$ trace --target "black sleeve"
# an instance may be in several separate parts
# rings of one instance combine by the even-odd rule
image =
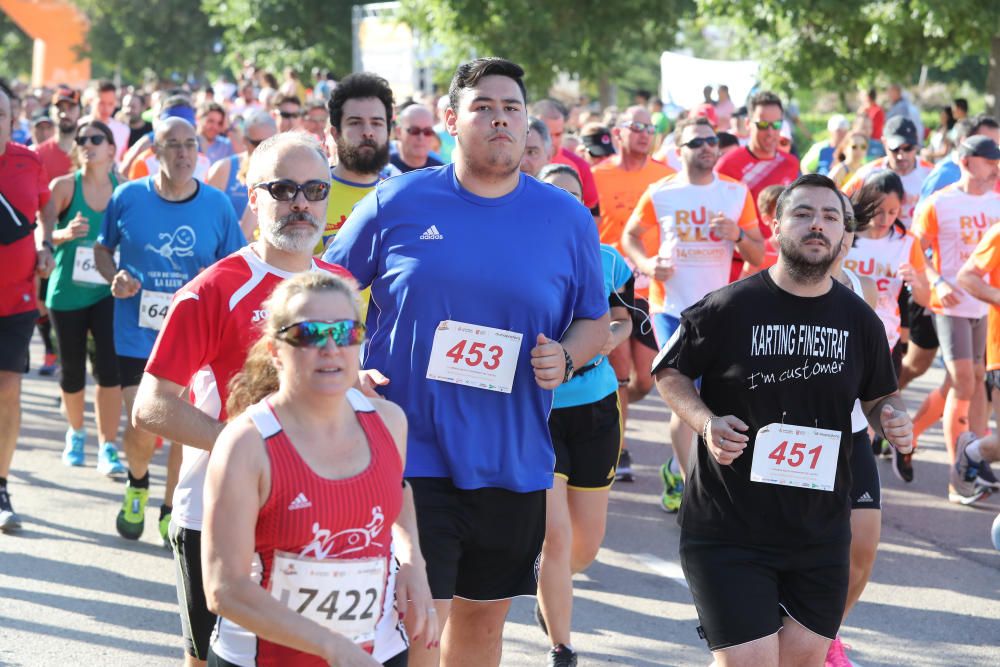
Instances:
[[[618,292],[612,292],[609,296],[609,308],[620,307],[626,307],[630,312],[635,308],[634,291],[634,285],[635,279],[632,275]]]
[[[705,332],[712,331],[713,327],[709,323],[713,309],[707,298],[682,312],[680,325],[661,350],[654,360],[651,372],[655,374],[667,368],[673,368],[693,379],[703,376],[714,355],[712,350],[715,343],[706,337]]]
[[[909,291],[905,285],[900,290],[898,300],[898,304],[900,316],[900,328],[910,328],[910,306],[911,296]]]
[[[866,312],[864,337],[865,355],[864,372],[861,386],[859,390],[859,397],[861,401],[869,401],[877,399],[897,391],[898,385],[890,349],[885,334],[884,326],[872,310],[870,318]]]

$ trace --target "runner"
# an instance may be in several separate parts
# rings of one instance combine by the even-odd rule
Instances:
[[[850,123],[846,117],[841,114],[834,114],[828,119],[827,126],[828,138],[822,141],[817,142],[812,145],[801,160],[801,168],[806,173],[819,173],[827,176],[837,161],[836,152],[850,129]],[[864,149],[867,150],[867,141]]]
[[[555,476],[552,488],[547,491],[546,512],[546,531],[538,580],[538,600],[536,616],[551,642],[548,663],[555,667],[575,667],[578,657],[571,644],[570,631],[573,600],[573,575],[584,571],[595,559],[604,537],[610,488],[615,478],[614,470],[623,437],[615,374],[605,356],[629,337],[632,325],[631,314],[634,278],[623,257],[611,245],[601,244],[601,253],[604,282],[611,318],[609,335],[601,353],[576,372],[571,380],[556,389],[549,424],[556,455]],[[548,165],[538,179],[564,189],[582,202],[582,185],[576,172],[568,165]]]
[[[397,591],[410,628],[430,646],[438,642],[438,624],[418,545],[412,490],[401,482],[406,451],[406,419],[401,409],[388,401],[366,397],[352,387],[358,376],[358,348],[365,331],[357,310],[357,294],[344,279],[309,271],[281,283],[262,307],[269,313],[261,339],[251,348],[243,371],[236,376],[227,404],[230,423],[217,440],[206,479],[204,572],[207,598],[220,617],[212,641],[209,663],[220,667],[266,665],[406,665],[406,652],[378,658],[379,626],[386,609],[395,617],[391,601]],[[395,590],[391,589],[394,545],[418,561],[399,573]],[[312,244],[299,243],[303,260]],[[321,231],[319,219],[310,230]]]
[[[198,108],[196,122],[199,144],[199,151],[207,157],[210,165],[234,155],[233,148],[228,138],[224,137],[226,126],[226,111],[220,104],[213,102],[203,104]]]
[[[625,224],[644,192],[650,185],[675,172],[669,167],[649,159],[655,129],[649,111],[640,106],[633,106],[623,111],[607,142],[597,141],[601,147],[612,148],[612,142],[617,143],[620,152],[595,166],[592,172],[602,206],[598,227],[601,242],[622,251]],[[633,321],[632,335],[608,356],[619,380],[619,400],[622,411],[622,434],[625,428],[629,403],[641,401],[652,388],[652,377],[646,371],[656,353],[656,345],[648,315],[649,276],[630,262],[629,267],[636,271],[636,307],[630,311]],[[618,464],[618,477],[623,481],[634,480],[631,458],[623,436],[621,458]],[[652,230],[644,240],[649,251],[658,246],[657,232]]]
[[[402,174],[420,168],[441,166],[443,163],[430,154],[432,147],[432,141],[436,134],[433,128],[434,119],[432,111],[423,105],[411,104],[403,109],[397,117],[398,129],[398,152],[391,154],[391,162]]]
[[[755,202],[764,188],[773,185],[787,185],[799,175],[799,163],[796,157],[778,149],[784,118],[784,108],[780,98],[772,92],[760,91],[750,98],[748,107],[750,136],[747,145],[730,151],[719,159],[715,169],[717,173],[742,182],[747,186]],[[730,278],[735,279],[742,271],[744,260],[737,253],[734,257]],[[770,238],[771,231],[761,223],[760,229],[764,239]]]
[[[447,126],[459,144],[454,163],[442,169],[420,170],[381,182],[356,208],[323,257],[347,267],[373,294],[367,321],[371,334],[363,349],[363,366],[381,371],[390,381],[382,388],[387,398],[402,405],[411,425],[406,475],[414,490],[421,541],[439,619],[447,624],[442,650],[411,647],[412,665],[499,665],[504,620],[513,596],[535,594],[535,566],[544,538],[545,489],[551,488],[555,461],[547,421],[554,389],[595,356],[607,340],[608,322],[596,229],[591,217],[569,195],[519,172],[527,130],[522,68],[501,58],[484,58],[460,65],[451,84]],[[424,211],[426,219],[414,218],[414,211]]]
[[[560,102],[553,99],[544,99],[532,105],[531,114],[539,118],[547,125],[554,152],[551,162],[561,164],[566,164],[576,169],[584,186],[584,205],[590,209],[595,218],[599,218],[601,213],[599,206],[599,196],[596,184],[590,170],[590,166],[580,157],[563,145],[563,140],[566,130],[566,123],[569,118],[569,110]]]
[[[130,150],[139,150],[138,154],[127,171],[129,180],[136,180],[149,176],[155,176],[160,168],[159,154],[155,145],[155,136],[149,135],[146,140],[137,142]],[[184,96],[173,96],[164,102],[164,107],[159,117],[161,121],[173,118],[179,118],[193,125],[195,112],[189,101]],[[211,166],[211,162],[206,155],[199,150],[197,154],[193,177],[200,181],[204,181]]]
[[[246,361],[247,352],[261,331],[257,324],[269,315],[263,302],[283,279],[300,272],[324,270],[350,277],[344,269],[313,260],[310,253],[321,231],[329,187],[325,156],[310,135],[286,132],[267,139],[253,152],[248,168],[247,181],[259,185],[250,191],[250,205],[259,215],[261,234],[257,241],[207,268],[185,287],[173,305],[149,361],[136,398],[134,414],[137,427],[185,444],[184,462],[170,532],[178,573],[178,592],[189,662],[206,659],[215,617],[209,613],[201,585],[201,533],[203,526],[203,490],[209,454],[226,419],[230,380]],[[405,643],[392,642],[394,622],[389,617],[379,654],[384,660],[406,649]],[[194,389],[191,403],[178,397],[189,384]],[[300,194],[292,189],[292,183],[307,188]]]
[[[653,277],[650,286],[650,310],[657,343],[661,349],[678,329],[682,312],[707,294],[727,284],[734,250],[740,249],[750,264],[758,264],[763,258],[765,245],[747,186],[712,171],[719,159],[717,138],[708,118],[696,117],[680,121],[675,131],[684,170],[650,186],[640,199],[625,227],[623,246],[639,270]],[[660,468],[664,489],[660,499],[660,507],[669,513],[678,512],[683,494],[683,478],[689,469],[689,453],[694,434],[675,412],[670,417],[670,435],[674,455]],[[649,253],[645,241],[650,233],[656,234],[656,254]]]
[[[114,172],[114,136],[108,127],[99,121],[84,121],[76,131],[77,159],[83,166],[79,171],[54,179],[51,184],[52,205],[44,211],[54,229],[53,235],[55,267],[50,278],[45,302],[55,326],[61,360],[60,386],[63,411],[68,423],[62,460],[65,465],[83,466],[85,462],[84,448],[86,437],[84,425],[85,389],[88,335],[92,338],[94,347],[92,367],[96,383],[95,410],[99,444],[97,468],[103,475],[125,475],[126,469],[118,459],[117,440],[122,403],[118,364],[113,339],[114,306],[108,283],[95,269],[93,245],[100,229],[99,222],[119,180]]]
[[[855,131],[848,134],[836,150],[836,160],[829,173],[830,178],[841,188],[861,167],[865,162],[870,140],[864,133]]]
[[[114,310],[114,340],[127,415],[131,415],[137,388],[174,293],[207,266],[241,247],[244,242],[232,206],[224,194],[214,188],[202,186],[193,176],[197,151],[195,128],[182,118],[170,118],[157,125],[155,149],[162,168],[153,176],[119,186],[111,197],[94,250],[96,268],[111,285],[111,294],[117,299]],[[142,535],[149,487],[148,466],[154,452],[155,436],[137,427],[128,419],[123,439],[128,465],[128,483],[116,522],[117,532],[126,539],[137,540]],[[170,512],[169,492],[161,509],[161,538]],[[121,255],[117,264],[112,254],[118,249]]]
[[[307,102],[302,122],[302,126],[304,130],[316,137],[322,147],[325,143],[325,133],[328,125],[329,115],[327,107],[328,97],[324,95],[321,99],[315,99]]]
[[[759,221],[772,231],[772,235],[764,239],[764,254],[763,259],[759,265],[755,266],[746,261],[740,276],[741,279],[758,272],[771,267],[777,262],[778,250],[773,233],[776,221],[775,217],[777,201],[786,187],[779,185],[772,185],[763,189],[757,198],[756,205]]]
[[[299,97],[292,95],[284,95],[277,98],[271,108],[271,114],[277,124],[279,132],[285,132],[300,129],[302,122],[302,105]]]
[[[52,96],[50,113],[58,122],[58,132],[56,136],[34,148],[42,161],[50,181],[73,171],[71,156],[74,149],[77,127],[81,112],[79,91],[66,87],[58,87]]]
[[[153,132],[153,127],[152,123],[144,118],[144,113],[146,110],[146,102],[144,97],[139,91],[134,91],[125,95],[123,99],[122,105],[127,114],[130,133],[128,141],[128,147],[132,146],[147,134]]]
[[[986,115],[981,115],[969,120],[958,121],[952,129],[951,135],[954,141],[955,148],[946,157],[936,164],[923,183],[920,195],[921,201],[935,192],[959,180],[961,173],[958,163],[959,159],[959,146],[967,136],[984,135],[989,137],[995,142],[1000,143],[1000,124],[993,117]]]
[[[985,436],[985,414],[979,419],[970,419],[970,404],[978,392],[984,392],[987,304],[966,293],[956,281],[958,271],[973,252],[989,228],[1000,219],[1000,196],[993,189],[997,179],[1000,150],[992,139],[978,135],[966,139],[958,146],[962,173],[959,182],[935,193],[919,208],[913,231],[925,250],[932,249],[932,259],[925,272],[933,287],[930,307],[934,314],[934,322],[951,385],[947,392],[944,407],[943,429],[950,462],[956,460],[955,444],[959,435],[969,429]]]
[[[250,157],[260,143],[277,133],[277,126],[270,115],[260,110],[249,110],[243,120],[244,141],[247,147],[246,151],[215,163],[208,172],[206,183],[226,193],[232,204],[244,235],[248,239],[252,239],[257,228],[255,215],[243,216],[247,209],[248,195],[246,176]],[[247,217],[249,222],[244,224]]]
[[[93,118],[100,121],[110,128],[115,139],[116,151],[116,162],[121,161],[128,146],[130,131],[129,127],[114,118],[114,113],[118,106],[117,88],[113,82],[104,80],[97,83],[96,88],[91,90],[92,98],[92,105],[89,113]]]
[[[31,150],[11,141],[12,118],[10,96],[5,87],[0,87],[0,207],[0,262],[4,267],[0,281],[0,532],[13,532],[21,529],[21,521],[13,509],[7,487],[7,480],[20,429],[21,377],[28,367],[29,344],[37,317],[35,285],[36,274],[45,277],[52,271],[52,229],[44,215],[36,228],[35,222],[38,211],[49,202],[50,197],[45,170],[38,156]]]
[[[553,154],[552,145],[547,126],[539,118],[529,117],[528,122],[529,129],[527,134],[524,154],[520,166],[521,171],[532,176],[537,177],[544,166],[548,164]]]
[[[718,290],[684,312],[678,332],[657,358],[654,370],[661,395],[702,437],[680,514],[681,560],[702,623],[699,631],[722,665],[821,664],[841,622],[849,586],[851,407],[858,398],[871,426],[902,448],[910,447],[910,423],[897,392],[884,330],[877,316],[851,291],[829,277],[845,232],[846,208],[834,183],[822,175],[805,175],[787,187],[777,205],[779,260],[773,268]],[[785,431],[804,441],[789,445]],[[702,377],[700,397],[693,380]]]

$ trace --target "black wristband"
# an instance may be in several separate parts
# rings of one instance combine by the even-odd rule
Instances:
[[[563,381],[563,383],[567,383],[573,376],[575,369],[572,360],[572,358],[564,346],[563,349],[566,366]]]

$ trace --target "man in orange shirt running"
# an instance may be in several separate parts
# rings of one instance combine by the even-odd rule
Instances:
[[[992,139],[980,135],[966,138],[959,147],[959,162],[962,174],[959,182],[935,193],[919,208],[912,230],[925,249],[930,248],[933,254],[931,262],[925,270],[933,288],[931,302],[935,326],[951,385],[945,400],[943,429],[950,462],[956,459],[956,442],[960,434],[969,429],[969,407],[975,393],[983,389],[987,330],[987,304],[964,290],[957,278],[959,272],[990,228],[1000,220],[1000,197],[993,189],[997,180],[1000,149]]]
[[[625,225],[643,192],[653,183],[675,172],[671,168],[649,159],[656,130],[650,112],[642,106],[633,106],[624,111],[612,133],[619,147],[619,153],[593,167],[592,172],[602,206],[598,227],[601,242],[622,250],[622,237]],[[657,349],[648,317],[647,301],[649,278],[637,272],[635,287],[635,306],[644,312],[633,311],[633,334],[608,356],[619,381],[619,395],[622,411],[623,434],[628,404],[642,399],[652,389],[653,379],[649,371]],[[630,482],[633,478],[630,455],[623,442],[616,478]],[[654,250],[660,241],[654,229],[648,240]]]

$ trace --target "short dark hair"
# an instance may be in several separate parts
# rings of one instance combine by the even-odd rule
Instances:
[[[227,115],[225,109],[219,103],[213,102],[206,102],[199,106],[197,113],[197,117],[200,118],[206,117],[210,113],[215,112],[219,113],[223,116],[223,120],[225,120]]]
[[[776,105],[783,111],[783,105],[780,97],[775,93],[768,91],[759,91],[750,98],[748,104],[748,112],[752,115],[755,109],[762,106]]]
[[[966,113],[968,112],[968,100],[964,98],[956,98],[953,103],[955,107],[961,110]]]
[[[302,106],[302,102],[297,95],[283,95],[274,100],[273,106],[276,108],[283,104],[294,104],[301,108]]]
[[[385,107],[387,125],[391,125],[394,104],[393,93],[386,79],[372,73],[362,72],[351,74],[342,79],[332,93],[327,104],[331,126],[340,131],[344,104],[352,99],[377,98]]]
[[[582,190],[582,180],[577,170],[570,166],[560,163],[552,163],[543,166],[538,175],[536,180],[543,181],[549,177],[559,175],[565,175],[573,177]]]
[[[449,87],[449,105],[453,111],[457,111],[459,97],[462,90],[474,87],[483,77],[493,75],[505,76],[515,81],[520,89],[524,103],[527,103],[526,89],[523,81],[524,71],[519,65],[507,59],[496,57],[487,57],[473,60],[462,64],[458,66]]]
[[[843,200],[841,198],[841,191],[831,179],[824,175],[812,173],[803,175],[799,177],[785,188],[777,200],[775,212],[775,218],[780,221],[786,205],[792,194],[796,189],[804,187],[816,187],[828,189],[836,194],[841,206],[842,219],[846,221],[848,216]]]
[[[643,98],[648,103],[652,97],[651,92],[645,89],[638,89],[635,93],[635,97]]]
[[[1000,129],[1000,123],[998,123],[997,119],[987,114],[980,114],[973,119],[972,127],[969,134],[974,135],[978,133],[984,126],[992,129]]]
[[[103,134],[110,145],[115,146],[115,141],[113,133],[109,127],[104,123],[96,119],[92,119],[81,122],[77,127],[75,133],[75,137],[79,137],[83,131],[89,127],[91,127],[97,130]]]
[[[677,123],[674,131],[675,133],[675,141],[678,147],[680,146],[680,139],[685,128],[696,126],[706,126],[714,130],[710,121],[707,117],[701,116],[695,116],[682,119]]]
[[[106,80],[100,80],[97,85],[97,92],[100,93],[109,92],[113,92],[117,93],[117,86],[113,82]]]

